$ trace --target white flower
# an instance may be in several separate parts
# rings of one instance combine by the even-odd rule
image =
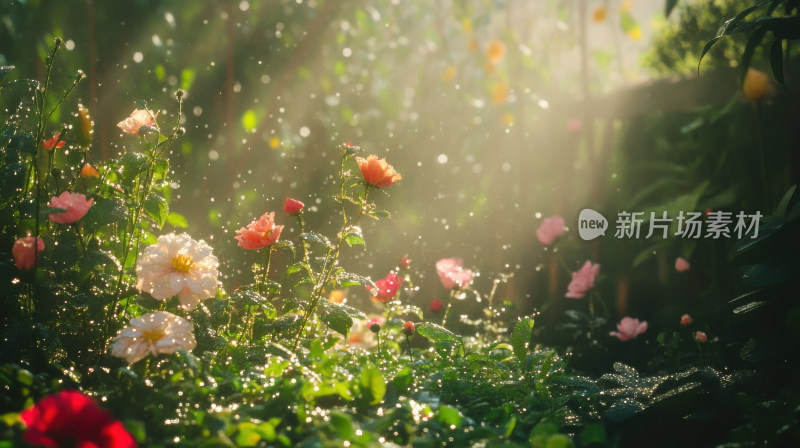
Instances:
[[[195,241],[186,233],[178,235],[172,234],[159,236],[157,244],[145,248],[137,263],[136,271],[139,279],[136,286],[141,291],[150,293],[155,299],[164,300],[177,295],[183,308],[190,310],[202,300],[216,295],[218,279],[218,260],[212,253],[212,248],[203,241]]]
[[[130,325],[124,328],[113,340],[111,347],[111,352],[113,356],[124,358],[131,364],[135,363],[149,354],[155,357],[161,354],[170,354],[176,352],[180,347],[190,352],[196,345],[192,325],[188,320],[164,311],[146,314],[139,318],[130,319]]]

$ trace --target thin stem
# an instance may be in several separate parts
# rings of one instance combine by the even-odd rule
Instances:
[[[296,350],[301,336],[310,317],[316,309],[324,287],[329,280],[337,264],[341,249],[344,243],[348,228],[356,224],[363,215],[367,204],[367,199],[370,188],[370,184],[365,184],[364,192],[359,209],[359,214],[349,222],[345,219],[343,227],[338,243],[333,250],[329,252],[319,278],[312,291],[311,301],[305,312],[299,329],[296,335],[292,350]],[[344,170],[345,155],[342,160],[340,171],[340,177],[342,180],[341,199],[343,203],[343,214],[345,213],[344,208],[345,194],[344,185],[345,181]]]
[[[271,253],[274,246],[270,245],[265,252],[265,259],[262,272],[262,278],[260,292],[265,295],[267,294],[267,285],[270,266],[271,260]]]
[[[305,239],[301,238],[300,240],[303,253],[303,259],[305,266],[307,272],[313,283],[317,283],[312,269],[310,263],[310,259],[308,247],[307,243]],[[302,217],[302,211],[296,215],[298,220],[301,235],[305,234],[305,226],[304,221]]]
[[[410,338],[407,334],[406,337],[406,338],[409,355],[412,362],[414,362],[413,353],[410,342]]]
[[[447,320],[448,315],[451,308],[456,292],[454,288],[450,293],[447,306],[443,315],[441,325],[444,326]]]

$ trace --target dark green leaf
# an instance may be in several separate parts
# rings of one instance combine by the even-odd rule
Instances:
[[[741,59],[740,78],[740,82],[743,83],[749,67],[754,52],[766,32],[766,28],[759,28],[750,34]]]
[[[776,209],[776,215],[781,216],[786,216],[786,213],[789,208],[790,204],[797,202],[798,196],[798,191],[797,185],[792,185],[783,196]]]
[[[668,0],[666,1],[665,10],[665,16],[668,18],[671,14],[674,9],[677,5],[678,4],[678,0]]]
[[[783,73],[783,54],[782,39],[775,39],[771,47],[770,56],[771,66],[773,74],[775,78],[781,85],[785,85]]]
[[[353,320],[347,312],[341,308],[327,307],[320,316],[320,320],[333,330],[347,338],[349,333],[350,328],[353,324]]]

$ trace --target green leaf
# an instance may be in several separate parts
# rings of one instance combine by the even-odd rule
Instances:
[[[635,19],[629,12],[622,10],[620,13],[620,22],[621,28],[625,33],[629,33],[638,27],[638,23]]]
[[[668,0],[666,1],[665,10],[665,17],[669,17],[674,9],[677,5],[678,4],[678,0]]]
[[[796,195],[799,191],[796,184],[790,187],[784,195],[778,205],[776,209],[776,216],[785,216],[791,204],[796,201],[797,198]]]
[[[374,210],[367,213],[368,216],[374,219],[390,218],[390,213],[387,211],[378,210]]]
[[[416,325],[416,332],[422,336],[434,342],[446,341],[457,342],[463,345],[463,340],[460,336],[455,334],[441,326],[433,323],[424,322]]]
[[[783,73],[783,48],[781,39],[775,39],[771,47],[770,55],[771,67],[775,78],[781,85],[785,85]]]
[[[175,212],[170,212],[167,216],[166,220],[168,224],[174,227],[179,228],[188,228],[188,222],[186,218],[182,215]]]
[[[144,154],[133,152],[126,154],[119,160],[122,171],[121,175],[124,182],[129,183],[133,181],[135,177],[146,170],[149,166],[149,162]]]
[[[334,247],[332,243],[325,236],[318,233],[312,232],[307,232],[299,235],[299,238],[302,240],[316,243],[327,247],[332,249]]]
[[[452,430],[457,428],[461,426],[462,418],[459,411],[455,408],[447,405],[440,405],[438,412],[437,420],[444,426]]]
[[[82,221],[85,225],[91,229],[97,229],[102,226],[113,223],[124,223],[127,215],[127,211],[124,205],[115,200],[102,198],[96,198],[86,215]]]
[[[515,355],[520,362],[523,362],[527,354],[532,335],[532,331],[534,326],[534,320],[530,318],[522,318],[515,326],[512,335],[512,346]]]
[[[368,277],[363,276],[353,273],[343,272],[336,277],[338,282],[342,287],[362,285],[366,287],[376,288],[377,287],[373,281]]]
[[[359,383],[361,387],[362,395],[373,404],[379,404],[383,399],[386,392],[386,383],[380,371],[376,366],[369,364],[362,372]]]
[[[146,199],[143,205],[144,213],[155,221],[159,228],[163,227],[169,213],[169,208],[166,199],[155,193],[149,195]]]
[[[350,232],[345,236],[345,240],[350,247],[357,245],[364,245],[365,243],[364,239],[363,239],[362,235],[356,233]]]
[[[333,330],[347,338],[349,333],[349,329],[353,324],[353,320],[347,312],[341,308],[327,307],[320,316],[320,320]]]
[[[759,28],[750,34],[750,35],[746,44],[745,49],[742,55],[740,67],[740,83],[743,83],[749,67],[751,59],[755,50],[761,41],[767,30],[766,28]]]

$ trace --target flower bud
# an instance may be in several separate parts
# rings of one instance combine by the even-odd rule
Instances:
[[[82,168],[80,174],[81,178],[98,178],[99,176],[99,172],[92,166],[88,163],[86,163]]]
[[[94,133],[94,124],[89,111],[83,104],[78,104],[78,139],[82,146],[88,146],[92,141]]]
[[[410,336],[414,334],[415,330],[415,325],[412,321],[408,321],[403,324],[403,332],[408,336]]]
[[[371,332],[376,334],[379,333],[379,332],[381,328],[380,324],[376,323],[372,323],[369,329],[370,329]]]
[[[291,215],[296,215],[302,212],[304,205],[303,203],[295,199],[291,198],[285,198],[285,208],[284,210],[286,214]]]
[[[399,266],[403,269],[408,269],[410,265],[411,260],[407,257],[404,257],[404,258],[400,260]]]
[[[693,321],[692,317],[688,314],[684,314],[681,318],[680,323],[682,324],[680,325],[686,326],[690,325]]]

